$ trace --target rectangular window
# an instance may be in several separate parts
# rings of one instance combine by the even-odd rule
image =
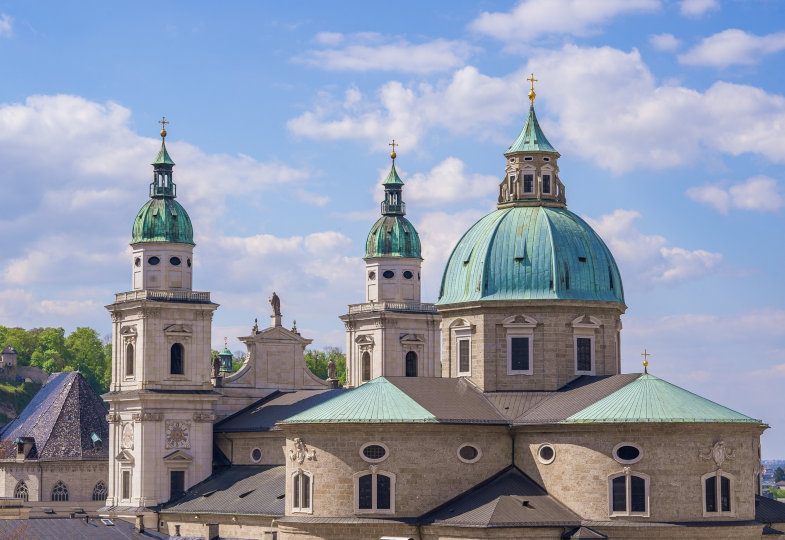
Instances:
[[[373,509],[373,475],[369,474],[360,477],[358,480],[358,505],[359,509]]]
[[[576,370],[580,372],[592,372],[592,338],[577,337],[576,340]]]
[[[620,476],[612,479],[612,508],[613,512],[626,512],[626,476]]]
[[[470,339],[460,339],[458,342],[458,355],[459,359],[458,364],[458,369],[459,373],[470,374],[471,370]]]
[[[728,477],[722,476],[720,480],[721,488],[721,512],[731,512],[730,491],[731,493],[730,484],[730,480]]]
[[[706,511],[709,512],[716,512],[717,508],[716,503],[716,476],[711,476],[705,480],[705,489]]]
[[[377,477],[377,509],[389,510],[391,506],[390,507],[391,492],[390,477],[380,474]]]
[[[125,469],[122,473],[122,499],[127,500],[131,498],[131,472]]]
[[[300,508],[304,509],[308,509],[311,507],[310,496],[310,477],[305,474],[301,474],[302,488],[302,495]]]
[[[551,178],[550,174],[543,174],[542,179],[542,185],[543,193],[548,194],[552,193],[551,192]]]
[[[524,178],[523,187],[524,193],[533,193],[533,188],[534,174],[524,174],[523,177]]]
[[[185,471],[170,471],[170,499],[173,499],[183,494],[185,490],[185,481],[184,479],[185,475]]]
[[[646,512],[646,503],[645,482],[644,478],[632,475],[630,478],[631,482],[631,496],[630,500],[631,512],[638,512],[642,513]]]
[[[511,362],[510,367],[511,371],[527,371],[530,369],[529,348],[529,337],[512,337],[510,340],[510,344]]]

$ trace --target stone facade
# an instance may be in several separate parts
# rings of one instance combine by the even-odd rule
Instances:
[[[275,430],[270,432],[252,433],[221,433],[215,435],[215,443],[231,462],[235,465],[285,465],[285,456],[284,452],[285,438],[283,431]],[[256,449],[260,449],[261,457],[257,462],[253,458],[252,453]]]
[[[52,501],[52,491],[57,482],[63,482],[68,489],[68,502],[85,502],[93,500],[93,494],[97,484],[103,481],[105,485],[108,474],[108,464],[106,460],[100,461],[73,460],[73,461],[35,462],[30,461],[26,462],[16,463],[5,461],[0,462],[0,497],[14,497],[16,488],[19,482],[25,482],[30,502],[43,502]]]

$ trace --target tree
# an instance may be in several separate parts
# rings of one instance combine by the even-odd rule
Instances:
[[[346,357],[338,347],[327,347],[324,351],[320,350],[313,350],[309,349],[305,351],[305,360],[308,367],[316,376],[324,380],[327,380],[327,365],[330,359],[334,360],[336,364],[336,375],[341,385],[345,385],[346,381]]]
[[[782,467],[777,467],[774,472],[774,481],[777,482],[785,480],[785,469],[784,471]]]
[[[106,347],[95,330],[85,327],[79,327],[65,339],[66,350],[68,350],[70,367],[80,371],[96,392],[100,394],[108,391],[109,383],[111,379],[111,356],[106,357]]]

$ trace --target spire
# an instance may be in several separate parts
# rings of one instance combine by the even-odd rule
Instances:
[[[507,155],[517,152],[533,151],[558,152],[549,142],[543,132],[538,122],[533,105],[534,95],[533,89],[529,94],[532,102],[526,122],[518,137],[505,153]]]
[[[162,139],[161,147],[157,156],[152,164],[154,168],[154,179],[150,186],[150,197],[176,197],[176,186],[172,179],[173,173],[172,169],[175,164],[169,155],[165,145],[165,138],[167,134],[165,127],[169,122],[162,116],[162,120],[157,123],[162,123],[162,128],[160,132]]]
[[[382,183],[385,190],[385,199],[381,204],[381,214],[387,216],[401,216],[405,215],[405,204],[402,200],[402,188],[404,184],[397,173],[395,166],[395,159],[397,155],[394,147],[398,145],[393,138],[393,142],[388,144],[394,148],[390,156],[392,160],[391,168],[386,178]]]

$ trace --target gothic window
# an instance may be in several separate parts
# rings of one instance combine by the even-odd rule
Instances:
[[[312,512],[312,474],[306,471],[298,470],[292,474],[292,512]]]
[[[533,189],[534,175],[532,174],[523,174],[523,193],[532,193]]]
[[[51,496],[51,500],[59,502],[68,501],[69,499],[69,495],[67,486],[61,481],[57,481],[57,482],[52,490]]]
[[[550,194],[551,192],[551,175],[549,174],[543,174],[542,177],[542,190],[544,194]]]
[[[593,337],[575,337],[575,349],[576,373],[584,372],[587,373],[593,372],[593,358],[594,354],[593,347]]]
[[[106,486],[103,481],[99,481],[95,486],[92,495],[92,501],[105,501],[107,497],[108,491]]]
[[[362,381],[369,381],[371,378],[371,357],[370,353],[366,351],[362,355]]]
[[[131,470],[123,470],[121,474],[121,491],[122,499],[126,500],[130,500],[131,496]]]
[[[406,353],[405,362],[405,375],[408,377],[417,377],[417,362],[418,360],[417,355],[414,351],[410,351]]]
[[[376,471],[372,471],[355,474],[355,512],[360,513],[394,513],[394,498],[395,476],[391,473]]]
[[[704,503],[704,515],[711,515],[732,514],[735,509],[732,504],[733,490],[734,484],[732,476],[720,470],[705,474],[702,478]]]
[[[25,502],[29,501],[29,492],[26,483],[23,481],[19,481],[16,486],[14,492],[14,497],[24,500]]]
[[[134,346],[129,343],[126,348],[125,363],[125,376],[134,376]]]
[[[471,339],[467,337],[457,339],[458,359],[458,375],[471,375]]]
[[[185,490],[185,471],[181,470],[171,470],[170,473],[170,500],[180,496],[184,494]]]
[[[649,516],[649,511],[648,505],[649,499],[649,477],[641,473],[634,473],[627,470],[609,477],[609,491],[610,515],[638,515]]]
[[[179,343],[176,343],[171,346],[170,355],[170,374],[184,374],[184,349],[183,345]]]

